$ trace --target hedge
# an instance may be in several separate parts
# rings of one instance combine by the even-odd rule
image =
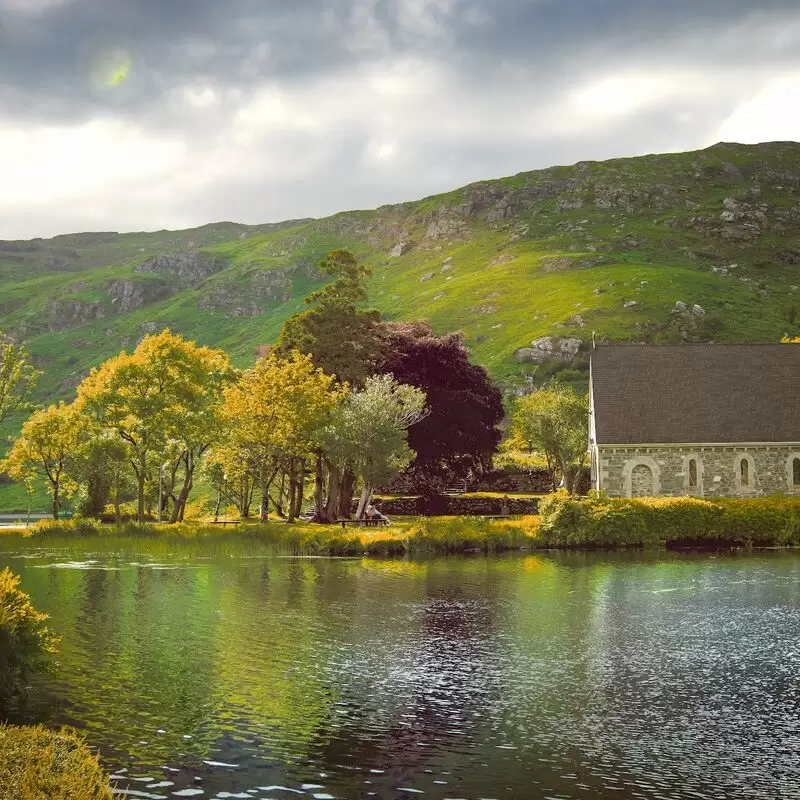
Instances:
[[[539,546],[606,548],[666,546],[775,546],[800,544],[800,500],[781,496],[748,499],[728,498],[662,497],[658,498],[611,498],[595,493],[584,499],[572,498],[562,492],[542,499],[540,504],[541,524]]]
[[[76,734],[67,730],[53,731],[41,726],[16,727],[0,724],[0,798],[11,800],[111,800],[113,795],[109,787],[109,779],[83,740]]]
[[[533,515],[538,513],[539,498],[497,497],[487,497],[464,495],[433,495],[376,499],[376,507],[383,513],[390,517],[397,516],[486,516],[503,514],[520,515]]]

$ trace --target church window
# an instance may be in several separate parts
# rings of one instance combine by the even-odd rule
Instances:
[[[739,465],[740,473],[740,481],[742,486],[748,486],[750,483],[750,466],[749,462],[747,458],[742,458]]]
[[[794,458],[792,467],[793,483],[794,488],[800,488],[800,458]]]
[[[689,488],[696,488],[698,484],[698,474],[697,463],[696,459],[690,459],[689,464]]]

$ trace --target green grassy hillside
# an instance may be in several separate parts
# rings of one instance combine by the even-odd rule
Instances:
[[[592,334],[615,341],[775,341],[788,332],[797,335],[800,274],[800,143],[752,145],[719,144],[705,151],[557,167],[474,184],[443,195],[369,211],[347,212],[325,219],[256,226],[221,223],[185,231],[129,234],[85,233],[21,242],[0,242],[0,328],[25,341],[44,372],[41,395],[67,397],[91,367],[123,348],[133,348],[143,334],[167,326],[201,342],[226,348],[240,365],[249,363],[258,344],[274,341],[284,319],[302,307],[302,297],[322,279],[314,265],[332,247],[348,247],[373,268],[369,300],[389,319],[428,318],[438,331],[462,329],[475,357],[499,379],[511,383],[542,367],[530,362],[530,342],[546,335],[589,340]],[[676,300],[688,305],[685,311],[675,312]]]

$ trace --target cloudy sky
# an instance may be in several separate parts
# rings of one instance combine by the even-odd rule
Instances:
[[[83,230],[141,230],[188,227],[221,220],[257,223],[414,199],[476,180],[581,160],[700,148],[721,141],[800,140],[800,5],[797,0],[0,0],[0,238],[23,238]]]

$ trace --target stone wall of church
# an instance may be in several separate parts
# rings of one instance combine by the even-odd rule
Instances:
[[[800,495],[800,462],[800,443],[784,446],[759,446],[733,445],[719,446],[675,445],[650,447],[634,446],[598,446],[596,457],[594,486],[613,496],[689,495],[715,497],[724,496],[752,497],[779,493]]]

